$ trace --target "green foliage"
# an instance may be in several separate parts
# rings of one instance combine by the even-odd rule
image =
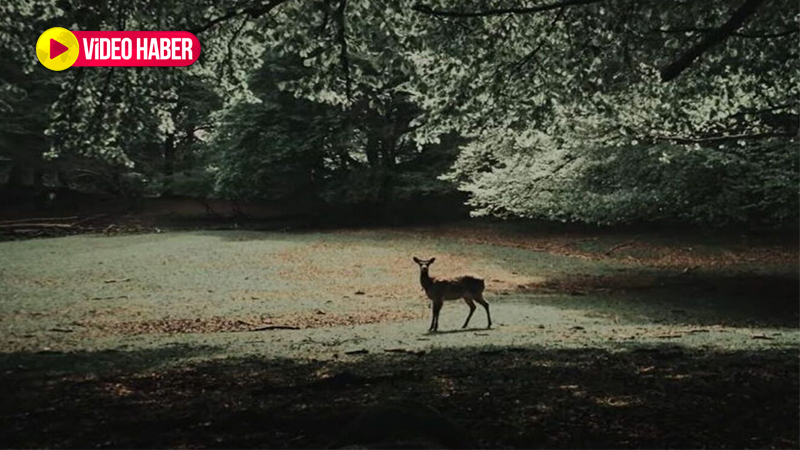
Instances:
[[[165,147],[182,145],[194,133],[193,126],[202,127],[209,112],[220,107],[218,98],[238,90],[244,78],[245,68],[253,67],[258,50],[246,44],[252,40],[252,24],[236,28],[237,37],[243,45],[227,48],[221,44],[234,32],[231,25],[208,28],[204,36],[202,60],[189,68],[73,68],[64,72],[51,72],[41,67],[30,55],[30,46],[42,31],[54,26],[85,30],[131,30],[194,29],[226,13],[228,8],[207,0],[154,2],[148,1],[106,3],[80,0],[14,0],[0,5],[0,48],[9,49],[4,66],[18,68],[33,76],[21,83],[3,76],[13,87],[0,90],[0,104],[14,103],[4,100],[17,91],[31,93],[46,90],[55,94],[36,105],[36,114],[46,122],[44,133],[38,132],[40,139],[45,140],[49,158],[77,156],[88,157],[119,167],[119,171],[130,170],[149,173],[151,178],[171,164]],[[183,148],[185,154],[196,149]],[[216,70],[224,64],[225,70]]]
[[[318,190],[324,153],[326,134],[316,133],[302,125],[312,125],[308,128],[323,127],[327,118],[313,116],[293,118],[290,111],[263,105],[239,105],[226,116],[231,121],[220,127],[213,145],[219,150],[214,169],[216,176],[216,191],[223,196],[239,199],[292,199],[304,193],[312,193]]]
[[[404,128],[417,111],[400,98],[378,110],[370,108],[369,102],[362,102],[345,109],[332,105],[297,97],[292,93],[280,90],[278,86],[295,82],[315,72],[303,66],[299,59],[268,53],[266,65],[252,78],[252,89],[260,102],[234,105],[222,118],[211,145],[216,156],[213,170],[216,177],[216,191],[219,195],[239,199],[282,200],[312,200],[335,206],[370,205],[380,208],[391,207],[390,203],[409,201],[419,196],[448,194],[453,191],[452,186],[436,178],[453,163],[457,146],[453,138],[448,145],[428,146],[420,150],[413,144],[402,141]]]
[[[721,25],[733,12],[729,1],[683,3],[679,9],[671,2],[610,1],[534,14],[503,14],[472,18],[437,19],[427,38],[440,42],[440,52],[430,55],[428,81],[439,89],[428,96],[425,126],[433,135],[443,130],[458,130],[471,139],[447,177],[470,194],[475,215],[521,216],[606,223],[657,220],[684,220],[720,224],[732,222],[780,222],[797,220],[797,144],[800,78],[796,47],[798,4],[780,0],[761,7],[746,26],[702,56],[675,80],[662,82],[658,71]],[[437,9],[453,11],[492,10],[515,2],[491,2],[469,8],[455,2],[436,2]]]
[[[387,0],[378,5],[368,0],[245,0],[224,4],[208,0],[99,3],[87,0],[14,0],[0,5],[0,45],[9,64],[0,71],[0,140],[4,153],[21,143],[65,161],[75,157],[101,161],[115,174],[140,173],[147,193],[171,193],[195,188],[207,194],[212,178],[215,194],[238,198],[287,200],[304,197],[330,204],[382,205],[452,192],[453,185],[468,193],[474,214],[546,218],[611,224],[647,220],[689,221],[707,223],[781,223],[797,220],[797,144],[800,90],[797,39],[800,8],[794,0],[771,0],[760,6],[739,27],[697,55],[678,76],[663,82],[665,71],[719,32],[745,1],[647,2],[628,0],[534,3],[517,0],[492,0],[471,4],[450,0]],[[71,69],[64,73],[48,73],[29,58],[29,46],[43,29],[57,25],[78,29],[184,29],[196,32],[204,45],[201,59],[189,68]],[[42,119],[27,125],[6,118],[37,113]]]
[[[797,223],[799,209],[797,187],[800,183],[798,174],[796,149],[774,141],[746,147],[718,148],[701,150],[666,144],[651,146],[594,148],[582,154],[559,154],[543,151],[534,158],[514,160],[462,185],[471,195],[470,201],[475,215],[513,216],[554,220],[609,224],[654,221],[701,223],[720,225],[736,225],[745,224],[766,226]]]

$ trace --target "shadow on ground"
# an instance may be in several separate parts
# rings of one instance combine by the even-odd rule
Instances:
[[[443,447],[602,448],[747,448],[798,448],[798,361],[795,348],[777,348],[755,352],[695,352],[677,345],[630,347],[613,351],[597,349],[556,350],[537,347],[517,348],[495,347],[438,350],[422,355],[396,354],[367,354],[336,362],[307,360],[234,358],[178,363],[181,359],[213,354],[215,349],[184,347],[153,351],[52,354],[9,353],[0,356],[0,380],[4,392],[0,405],[0,443],[1,447],[100,448],[212,447],[227,448],[299,448],[332,447],[369,443],[390,447],[415,446]]]
[[[560,294],[555,296],[536,295],[536,304],[578,309],[592,310],[597,314],[616,317],[633,322],[642,322],[706,326],[717,325],[737,327],[780,327],[797,328],[800,317],[800,278],[797,273],[773,274],[698,271],[693,273],[659,270],[620,270],[616,275],[569,275],[550,279],[544,282],[520,287],[520,292],[534,294]]]

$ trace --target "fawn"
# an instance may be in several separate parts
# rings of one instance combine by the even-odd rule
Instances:
[[[431,325],[428,331],[437,331],[439,314],[445,300],[455,300],[462,297],[469,307],[470,311],[462,328],[466,328],[476,308],[475,302],[481,304],[486,311],[488,324],[486,328],[490,328],[492,324],[488,304],[483,297],[483,292],[485,285],[482,279],[469,276],[464,276],[451,279],[440,279],[432,278],[429,274],[429,267],[436,259],[423,260],[413,257],[414,262],[420,266],[421,273],[420,282],[427,296],[431,300],[433,313]]]

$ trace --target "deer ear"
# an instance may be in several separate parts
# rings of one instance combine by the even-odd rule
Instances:
[[[413,257],[413,261],[418,264],[421,262],[417,257]]]
[[[431,258],[428,263],[429,264],[433,264],[436,258],[434,257],[435,258]]]

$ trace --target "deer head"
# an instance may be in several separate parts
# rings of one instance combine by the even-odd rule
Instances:
[[[427,272],[430,265],[433,264],[436,258],[435,257],[428,260],[421,260],[417,257],[413,257],[414,262],[418,264],[423,272]]]

